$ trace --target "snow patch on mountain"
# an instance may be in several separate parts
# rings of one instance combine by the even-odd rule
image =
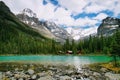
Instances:
[[[67,32],[72,36],[74,40],[77,40],[82,39],[91,35],[96,35],[97,33],[97,27],[93,27],[85,29],[78,28],[74,28],[70,27],[71,28],[66,28]]]

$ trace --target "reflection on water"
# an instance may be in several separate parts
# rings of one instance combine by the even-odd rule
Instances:
[[[81,69],[80,65],[82,61],[79,61],[81,60],[77,57],[74,57],[73,59],[74,63],[73,61],[75,67],[77,68],[75,69],[81,70]]]

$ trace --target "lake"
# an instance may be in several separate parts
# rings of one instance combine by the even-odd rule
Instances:
[[[74,56],[68,55],[64,56],[52,55],[37,55],[39,56],[35,55],[29,55],[31,56],[26,55],[28,56],[0,56],[0,62],[18,62],[16,61],[21,62],[46,62],[50,63],[48,62],[56,63],[54,62],[58,63],[56,62],[65,63],[77,64],[75,65],[80,64],[78,65],[83,64],[100,63],[107,62],[108,62],[112,60],[112,58],[108,56]]]

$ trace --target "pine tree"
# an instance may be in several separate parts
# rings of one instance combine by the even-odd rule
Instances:
[[[118,67],[116,66],[118,66],[117,61],[117,57],[119,56],[120,58],[120,31],[116,31],[115,36],[114,34],[115,38],[114,41],[112,43],[111,48],[112,46],[111,54],[113,58],[114,64],[114,66]]]

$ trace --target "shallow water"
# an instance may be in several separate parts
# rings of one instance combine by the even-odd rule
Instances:
[[[32,55],[28,56],[0,56],[0,62],[11,62],[14,61],[12,62],[17,61],[21,62],[19,61],[24,62],[22,61],[26,62],[24,61],[29,62],[57,62],[66,63],[81,64],[87,64],[96,63],[109,62],[111,59],[112,61],[112,58],[107,56],[65,56],[51,55],[38,55],[40,56],[35,55]]]

